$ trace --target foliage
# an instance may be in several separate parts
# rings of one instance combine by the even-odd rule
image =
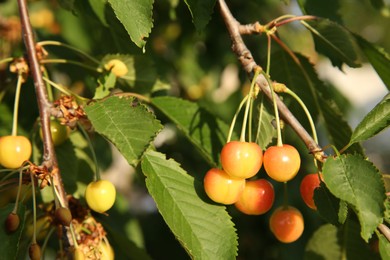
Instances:
[[[384,36],[374,45],[359,28],[374,24],[388,36],[389,27],[382,15],[388,9],[382,1],[368,1],[350,6],[345,1],[333,0],[326,4],[311,0],[298,0],[302,15],[286,15],[286,10],[292,12],[294,3],[286,4],[281,1],[228,1],[228,6],[241,30],[248,28],[262,28],[245,34],[244,42],[262,68],[261,75],[273,82],[281,83],[299,96],[310,114],[302,113],[302,104],[283,91],[277,91],[277,95],[303,128],[288,124],[290,116],[279,110],[283,125],[280,137],[272,102],[256,85],[251,91],[248,83],[253,75],[243,65],[249,56],[236,58],[237,44],[230,48],[231,40],[236,40],[218,1],[136,0],[29,2],[30,20],[34,30],[49,106],[43,108],[38,106],[33,79],[23,68],[31,63],[26,60],[26,47],[21,37],[20,17],[14,0],[0,2],[0,136],[9,135],[15,128],[16,110],[12,112],[18,84],[22,84],[20,100],[18,104],[17,133],[30,137],[33,147],[31,162],[21,170],[37,177],[38,216],[33,215],[30,174],[25,174],[18,208],[21,224],[16,233],[1,232],[1,251],[8,260],[24,256],[32,239],[32,224],[35,217],[43,228],[37,235],[38,244],[44,245],[47,258],[63,252],[56,239],[50,239],[50,227],[59,225],[54,219],[53,208],[64,202],[52,182],[53,175],[59,174],[71,207],[75,227],[81,223],[89,226],[75,230],[80,234],[93,225],[104,238],[87,247],[97,248],[109,240],[117,259],[271,259],[388,259],[390,243],[382,228],[389,229],[390,210],[386,187],[386,166],[376,165],[362,146],[388,129],[390,114],[388,93],[365,115],[354,129],[349,126],[344,99],[334,86],[322,78],[315,63],[327,60],[338,70],[344,70],[347,66],[357,70],[366,63],[370,64],[389,91],[390,81],[389,38]],[[268,228],[270,213],[248,218],[231,206],[212,202],[203,191],[203,177],[210,167],[221,168],[220,152],[227,140],[255,141],[264,149],[282,140],[298,148],[302,161],[299,173],[287,186],[271,180],[275,189],[275,203],[271,211],[288,203],[301,210],[306,223],[303,236],[296,242],[286,245],[277,241]],[[41,109],[50,109],[51,115],[72,128],[69,138],[54,150],[60,173],[49,172],[46,146],[51,140],[39,138]],[[89,211],[84,196],[86,185],[101,175],[115,183],[119,192],[115,205],[105,215]],[[13,208],[19,179],[15,170],[0,168],[0,223],[4,221]],[[298,194],[300,180],[308,172],[323,172],[323,179],[313,195],[318,211],[307,210]],[[371,14],[367,20],[350,18],[352,12],[366,12]],[[114,67],[106,66],[113,60],[119,61],[123,73],[117,73]],[[119,158],[124,158],[127,167],[114,168]],[[376,148],[382,157],[387,159],[389,150]],[[255,178],[268,178],[262,168]]]

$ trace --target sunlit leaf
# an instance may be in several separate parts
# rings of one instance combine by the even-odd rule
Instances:
[[[236,259],[237,251],[237,235],[233,224],[229,215],[223,206],[207,203],[207,196],[204,192],[202,184],[189,175],[180,167],[178,163],[171,159],[167,160],[163,154],[153,151],[149,151],[145,153],[142,162],[142,170],[146,176],[146,185],[158,208],[166,223],[192,259]]]
[[[361,155],[342,155],[335,158],[331,157],[326,160],[323,167],[323,175],[325,183],[331,192],[337,197],[349,203],[358,216],[361,227],[361,235],[364,240],[368,241],[374,231],[383,220],[384,214],[384,202],[386,198],[385,193],[384,184],[381,175],[372,163],[366,160]]]
[[[150,33],[153,26],[153,22],[152,13],[154,0],[129,0],[125,1],[119,0],[108,0],[112,7],[118,19],[122,23],[130,37],[133,42],[140,48],[144,48],[146,42],[146,38],[148,38]]]
[[[390,94],[387,94],[380,103],[377,104],[363,119],[357,126],[352,134],[350,142],[351,144],[357,142],[363,141],[368,139],[374,136],[389,126],[390,122]]]
[[[389,91],[390,89],[390,56],[384,49],[374,45],[370,43],[363,38],[355,34],[354,33],[355,39],[356,37],[357,42],[369,61],[380,77],[386,86]]]
[[[192,16],[193,22],[197,30],[200,31],[204,29],[210,20],[216,0],[184,0],[187,5],[190,11]]]
[[[145,149],[149,146],[154,137],[161,128],[161,126],[152,113],[148,111],[146,107],[139,103],[133,98],[122,98],[113,96],[106,99],[93,103],[85,108],[85,111],[95,130],[97,132],[102,135],[114,144],[131,165],[136,166]]]
[[[390,243],[388,239],[384,236],[381,234],[378,235],[379,241],[379,251],[382,258],[383,259],[390,259]]]
[[[219,161],[219,154],[223,146],[226,142],[227,135],[230,127],[224,122],[216,117],[209,111],[192,102],[177,98],[171,97],[158,97],[152,99],[152,104],[167,116],[187,137],[195,146],[209,163],[213,165],[217,165]]]
[[[342,252],[340,243],[338,239],[338,228],[331,224],[325,224],[315,231],[315,232],[308,242],[305,249],[305,255],[304,260],[328,260],[341,259]]]
[[[316,49],[319,53],[323,54],[329,58],[334,66],[341,68],[342,64],[345,63],[351,67],[357,67],[361,66],[359,59],[358,52],[358,47],[356,43],[354,38],[350,32],[340,25],[327,19],[319,19],[309,21],[307,22],[303,22],[307,29],[311,31],[313,35]]]

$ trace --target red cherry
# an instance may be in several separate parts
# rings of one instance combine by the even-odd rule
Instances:
[[[260,179],[252,181],[247,181],[244,190],[241,195],[239,199],[234,205],[242,212],[249,215],[260,215],[265,213],[269,211],[273,204],[275,195],[273,185],[265,179]]]
[[[314,190],[318,187],[320,186],[320,179],[318,173],[313,173],[311,174],[307,174],[302,180],[300,186],[300,191],[302,198],[307,206],[311,208],[312,209],[316,210],[317,208],[314,201]]]

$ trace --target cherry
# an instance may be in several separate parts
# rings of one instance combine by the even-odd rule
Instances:
[[[85,256],[81,248],[79,247],[78,247],[74,250],[73,255],[73,259],[76,260],[84,260],[85,258]]]
[[[50,130],[53,143],[56,146],[60,145],[65,142],[68,138],[70,133],[70,128],[67,126],[61,124],[55,119],[51,119],[50,124]],[[40,129],[40,133],[41,141],[43,138],[42,129]]]
[[[19,216],[15,213],[11,212],[7,217],[5,223],[5,228],[8,233],[10,233],[15,232],[18,228],[20,224],[20,220]]]
[[[290,180],[296,176],[300,167],[301,160],[298,152],[295,147],[287,144],[283,144],[283,146],[271,146],[265,151],[263,161],[264,159],[264,166],[265,170],[269,176],[271,178],[277,181],[281,182],[285,182]]]
[[[236,178],[229,176],[225,171],[215,168],[211,168],[206,174],[204,178],[204,185],[205,191],[209,198],[218,203],[225,204],[225,205],[234,204],[238,199],[244,189],[245,185],[245,179],[240,178]]]
[[[120,77],[125,75],[128,73],[128,69],[125,63],[122,61],[118,59],[113,59],[109,61],[104,65],[105,69],[110,70],[115,76]]]
[[[302,180],[300,186],[300,190],[301,196],[306,205],[312,209],[316,210],[317,208],[314,201],[314,190],[318,187],[320,186],[320,178],[318,174],[319,173],[313,173],[311,174],[307,174]]]
[[[110,209],[113,205],[115,201],[116,195],[116,191],[114,185],[110,181],[104,180],[98,180],[88,184],[85,193],[85,198],[88,205],[91,209],[97,212],[101,213],[105,212]]]
[[[302,235],[304,228],[304,222],[303,217],[299,210],[295,208],[290,206],[286,207],[283,206],[276,209],[271,215],[269,224],[271,232],[273,233],[278,240],[284,243],[291,243],[295,241]]]
[[[23,136],[14,136],[11,135],[7,136],[0,137],[0,163],[3,167],[12,169],[19,168],[24,162],[30,158],[32,150],[31,141],[30,143],[29,139]]]
[[[29,248],[29,255],[31,260],[40,260],[41,256],[41,251],[40,246],[36,243],[32,243]]]
[[[249,178],[254,176],[260,169],[262,164],[262,160],[263,154],[262,150],[258,144],[254,143],[236,141],[232,141],[224,145],[221,152],[221,161],[222,167],[226,173],[233,177],[240,178]]]
[[[72,216],[70,211],[68,208],[60,207],[55,210],[55,218],[59,224],[63,225],[64,226],[70,226],[70,224],[72,220]]]
[[[101,253],[101,260],[114,260],[114,251],[110,244],[109,244],[105,242],[101,242],[98,248],[100,253]]]
[[[260,215],[265,213],[270,210],[273,204],[275,195],[274,194],[274,189],[271,183],[264,179],[257,179],[259,180],[247,181],[244,189],[239,199],[235,204],[236,208],[242,212],[249,215]]]

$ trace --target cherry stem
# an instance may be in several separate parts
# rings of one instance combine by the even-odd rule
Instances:
[[[265,96],[261,95],[260,107],[259,108],[258,125],[256,136],[255,143],[258,143],[259,136],[261,131],[261,125],[263,114],[264,109],[264,105],[263,100],[264,102],[264,97]]]
[[[8,63],[14,60],[14,58],[12,57],[7,57],[9,58],[5,58],[1,60],[0,59],[0,64],[4,63]]]
[[[35,184],[34,177],[31,171],[30,170],[30,175],[32,187],[33,206],[33,237],[32,242],[33,244],[36,243],[36,234],[37,230],[36,221],[37,214],[36,213],[36,203]]]
[[[272,82],[270,80],[268,75],[264,75],[268,83],[269,88],[271,93],[273,104],[275,119],[276,123],[277,139],[277,146],[283,146],[282,138],[281,133],[280,119],[279,116],[278,103],[277,105],[275,94],[272,86]]]
[[[248,95],[247,94],[248,98],[246,101],[246,104],[243,121],[240,139],[241,142],[245,142],[245,138],[246,126],[248,121],[249,114],[249,110],[251,102],[252,98],[253,100],[254,87],[256,84],[256,80],[259,74],[261,73],[262,69],[259,67],[255,69],[255,73],[253,77]],[[250,121],[252,118],[249,119]]]
[[[252,142],[252,126],[253,110],[253,105],[254,101],[252,97],[250,100],[250,103],[249,115],[248,128],[248,142]]]
[[[16,214],[18,209],[18,205],[20,197],[21,190],[22,184],[22,176],[23,168],[20,168],[19,171],[19,181],[17,193],[14,209],[13,209],[12,213]]]
[[[78,127],[86,139],[95,165],[95,176],[94,180],[97,181],[101,179],[100,171],[99,168],[97,159],[96,154],[93,147],[92,143],[89,136],[87,132],[82,126],[81,124],[77,123]]]
[[[60,91],[65,94],[71,96],[73,96],[82,101],[87,101],[90,99],[86,98],[85,98],[77,94],[62,86],[56,83],[45,77],[43,77],[43,80],[48,83],[52,86]]]
[[[243,70],[247,72],[249,76],[253,75],[253,70],[257,65],[250,51],[245,44],[241,35],[240,30],[242,26],[232,15],[225,1],[226,0],[218,0],[220,8],[220,14],[224,21],[232,42],[232,50],[236,55],[242,66]],[[317,152],[322,150],[306,130],[295,117],[283,102],[277,97],[276,98],[277,106],[283,118],[303,141],[310,152],[315,153],[319,153],[319,157],[325,157],[324,152]],[[264,75],[260,75],[257,79],[257,84],[265,95],[272,100],[272,96],[267,79]]]
[[[302,100],[297,94],[287,87],[286,87],[284,91],[286,93],[293,97],[300,105],[304,111],[309,121],[311,128],[314,141],[318,144],[318,139],[316,130],[314,122],[310,113],[306,106]]]
[[[57,228],[54,227],[50,228],[50,229],[47,235],[46,236],[41,248],[42,252],[42,254],[43,256],[46,249],[47,245],[47,244],[49,240],[49,239],[52,235],[54,231]]]
[[[51,86],[47,81],[46,83],[46,87],[48,95],[48,99],[51,103],[54,100],[52,87]],[[44,75],[43,79],[48,78],[49,78],[48,72],[47,71],[45,67],[43,71]]]
[[[249,97],[247,94],[243,99],[239,105],[233,118],[230,126],[228,135],[227,139],[227,143],[230,142],[233,132],[235,124],[237,118],[239,113],[241,110],[243,106],[247,101],[247,100]]]
[[[100,61],[96,59],[90,55],[83,51],[79,50],[79,49],[67,44],[61,42],[55,41],[43,41],[37,43],[38,45],[43,46],[48,45],[65,47],[66,48],[74,51],[88,59],[93,62],[97,64],[98,65],[100,65]]]
[[[21,72],[19,72],[18,75],[16,90],[15,96],[14,107],[13,117],[12,132],[12,136],[17,136],[18,120],[18,114],[19,106],[20,94],[21,90],[22,82],[23,77]]]
[[[58,64],[69,64],[76,65],[85,69],[87,69],[96,72],[101,73],[104,71],[100,68],[96,68],[96,67],[89,66],[81,62],[71,60],[63,59],[44,59],[40,61],[43,64],[51,64],[49,63]]]

